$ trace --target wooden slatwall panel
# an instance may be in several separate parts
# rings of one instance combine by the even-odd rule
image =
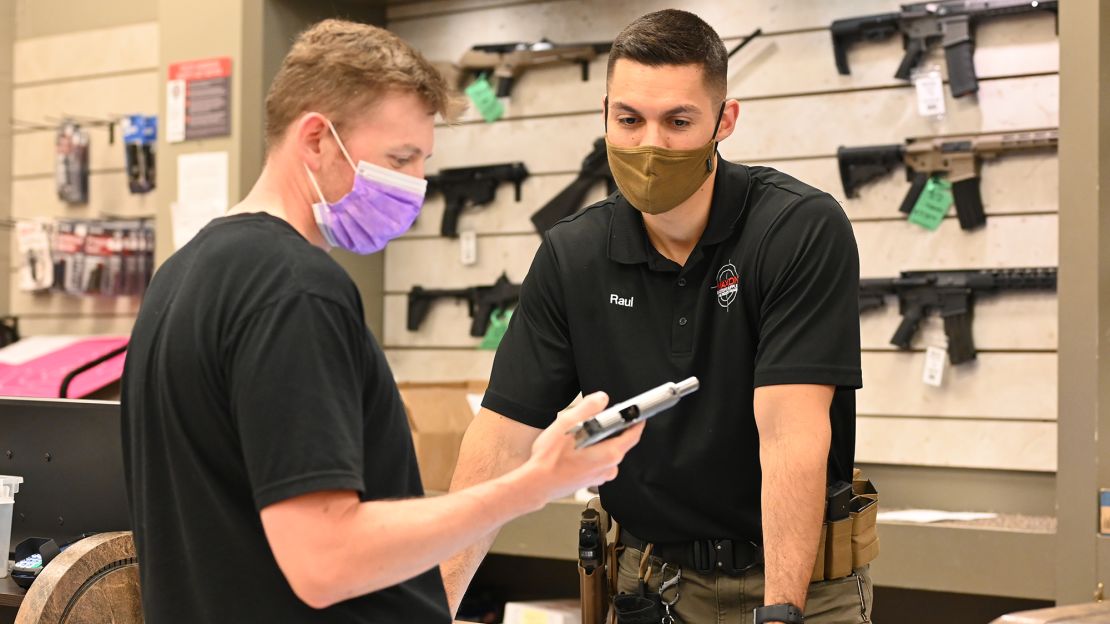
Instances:
[[[720,148],[727,159],[776,167],[835,195],[853,222],[865,277],[892,276],[901,270],[1037,266],[1057,265],[1057,161],[1055,153],[1028,153],[984,165],[982,194],[989,220],[984,231],[961,232],[953,214],[933,234],[903,221],[896,209],[909,185],[900,170],[863,188],[857,200],[843,197],[835,157],[837,146],[898,142],[909,136],[1054,127],[1058,122],[1058,44],[1052,15],[1026,15],[980,25],[975,60],[982,82],[978,98],[947,99],[948,114],[940,121],[919,118],[912,88],[891,77],[901,57],[901,40],[855,46],[850,52],[851,76],[837,75],[827,26],[832,19],[896,9],[892,0],[841,2],[815,0],[721,3],[699,0],[683,4],[713,24],[729,44],[758,25],[766,32],[731,61],[729,93],[742,102],[738,130]],[[504,270],[516,282],[524,276],[539,243],[528,217],[569,182],[602,130],[605,57],[593,62],[588,82],[573,65],[531,71],[517,81],[505,119],[486,125],[472,111],[457,125],[439,128],[430,170],[522,160],[532,173],[517,203],[509,186],[502,187],[493,205],[464,212],[458,227],[478,233],[478,264],[462,267],[456,242],[437,237],[443,199],[431,198],[413,231],[386,249],[384,344],[397,379],[426,381],[488,377],[493,354],[475,349],[465,305],[445,300],[435,304],[419,332],[406,330],[407,291],[413,286],[451,288],[492,282]],[[859,394],[859,462],[1054,472],[1055,468],[1057,310],[1053,294],[1028,293],[984,298],[977,305],[973,331],[981,354],[977,363],[948,369],[944,388],[930,388],[921,383],[925,347],[943,339],[943,325],[936,318],[926,321],[909,354],[896,351],[888,342],[899,320],[895,303],[861,318],[865,388]],[[652,0],[498,2],[491,0],[411,2],[389,8],[390,27],[433,60],[453,60],[472,44],[548,39],[565,42],[610,40],[633,18],[671,3]],[[943,65],[942,53],[934,51],[926,62]]]
[[[156,114],[161,83],[158,72],[159,33],[157,24],[152,22],[19,40],[14,47],[13,117],[27,122],[42,123],[68,115],[101,119],[131,113]],[[90,127],[90,158],[89,203],[84,206],[70,206],[57,199],[54,182],[54,131],[19,131],[13,136],[12,185],[12,214],[14,219],[43,218],[153,217],[156,211],[156,193],[135,196],[128,192],[120,128],[116,129],[115,143],[110,144],[107,127]],[[23,335],[130,333],[140,300],[136,297],[102,298],[73,296],[60,293],[29,293],[19,291],[17,275],[19,261],[13,241],[10,262],[12,272],[10,313],[20,317]]]

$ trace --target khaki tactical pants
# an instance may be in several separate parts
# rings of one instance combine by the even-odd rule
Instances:
[[[764,586],[764,575],[762,567],[757,567],[742,576],[732,577],[721,574],[702,575],[693,570],[683,569],[681,581],[678,586],[680,596],[672,611],[682,624],[753,624],[753,610],[763,604]],[[873,591],[868,565],[843,578],[812,583],[809,587],[805,612],[807,624],[870,624]],[[618,593],[635,593],[638,588],[638,570],[642,555],[639,550],[625,547],[619,559]],[[652,556],[652,572],[647,584],[650,591],[657,591],[661,582],[662,560]],[[663,595],[665,600],[673,600],[673,589]],[[673,568],[669,566],[667,574],[669,579]]]

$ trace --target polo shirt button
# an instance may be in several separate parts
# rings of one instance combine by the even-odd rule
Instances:
[[[684,326],[687,325],[688,321],[686,317],[681,317],[678,322],[680,326]]]
[[[682,287],[686,285],[686,281],[684,278],[680,278],[677,283],[678,287]]]

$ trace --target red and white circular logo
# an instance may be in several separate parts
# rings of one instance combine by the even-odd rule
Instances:
[[[727,309],[735,300],[738,292],[739,280],[738,274],[734,265],[729,263],[721,267],[718,273],[715,288],[718,301],[721,306]]]

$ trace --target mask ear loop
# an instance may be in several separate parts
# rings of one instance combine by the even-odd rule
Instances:
[[[722,102],[716,122],[714,130],[711,136],[711,139],[714,143],[714,147],[713,152],[707,157],[706,164],[707,172],[713,172],[713,156],[716,152],[718,143],[714,140],[719,129],[720,124],[723,117],[723,113],[725,106],[725,102]]]
[[[359,170],[350,156],[332,123],[329,119],[325,118],[325,120],[338,145],[347,161],[354,171]]]
[[[307,167],[307,164],[302,163],[319,198],[321,203],[327,204],[326,198],[324,197],[316,179],[310,168]]]

